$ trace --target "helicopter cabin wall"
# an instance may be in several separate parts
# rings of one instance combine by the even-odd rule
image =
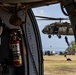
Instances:
[[[10,16],[11,18],[12,13],[9,13],[9,11],[4,10],[0,8],[0,19],[1,17],[3,24],[4,22],[6,26],[10,28],[17,28],[17,27],[10,24],[9,22]]]
[[[16,69],[16,71],[15,71],[16,66],[14,64],[12,59],[13,59],[12,50],[10,48],[11,45],[10,45],[10,34],[12,30],[18,29],[18,27],[13,25],[12,25],[9,23],[9,20],[12,15],[12,14],[0,8],[0,18],[1,18],[3,24],[4,23],[6,25],[6,27],[4,27],[3,31],[1,36],[1,41],[0,42],[1,42],[1,45],[0,45],[0,64],[6,64],[7,65],[8,64],[9,65],[9,75],[16,75],[17,74],[17,75],[21,75],[21,74],[24,75],[24,72],[27,75],[27,69],[26,70],[24,68],[28,68],[24,66],[24,61],[27,59],[23,60],[23,56],[24,54],[22,54],[22,61],[23,63],[22,63],[23,65]],[[25,20],[25,17],[21,11],[18,14],[22,20],[23,22]],[[21,45],[21,47],[24,45]],[[22,52],[22,53],[24,53]],[[26,58],[26,56],[25,57]],[[0,23],[1,24],[1,23]],[[21,44],[21,43],[20,43]],[[26,64],[26,63],[25,63]],[[25,72],[26,72],[26,73]],[[18,74],[17,73],[18,73]]]
[[[0,16],[4,24],[5,22],[6,26],[10,26],[9,21],[9,17],[10,19],[11,14],[10,14],[4,10],[3,11],[0,7]]]
[[[1,38],[0,43],[1,41],[0,50],[0,63],[4,62],[6,58],[7,60],[9,58],[8,54],[9,56],[9,40],[8,42],[9,38],[9,30],[4,30],[6,31],[3,31],[0,38]],[[9,21],[10,16],[12,15],[6,12],[0,8],[0,17],[2,21],[2,24],[3,22],[6,26],[10,26]],[[0,22],[0,24],[1,24],[1,23]]]

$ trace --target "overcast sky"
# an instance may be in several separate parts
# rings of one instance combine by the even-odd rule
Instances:
[[[66,51],[64,50],[68,47],[66,43],[64,37],[66,36],[62,36],[62,38],[61,39],[57,39],[59,38],[55,35],[51,37],[51,39],[48,38],[48,35],[46,35],[42,33],[42,29],[47,25],[58,21],[50,21],[52,20],[48,21],[41,21],[37,20],[37,21],[40,31],[41,38],[42,42],[43,50],[48,50],[52,51],[50,50],[61,51]],[[62,12],[59,4],[57,4],[53,5],[47,6],[35,8],[33,10],[35,15],[37,16],[37,15],[41,16],[45,16],[58,18],[62,17],[66,18],[68,16],[65,16]],[[68,36],[68,38],[69,42],[74,41],[74,37],[72,36]],[[64,20],[64,22],[65,22],[65,21]]]

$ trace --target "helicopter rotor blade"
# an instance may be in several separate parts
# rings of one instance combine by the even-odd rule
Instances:
[[[49,17],[39,16],[34,16],[38,18],[43,18],[39,20],[70,20],[67,18],[55,18]]]
[[[59,21],[64,20],[70,20],[68,19],[38,19],[37,17],[37,20],[48,20],[46,21],[55,20],[61,20]]]

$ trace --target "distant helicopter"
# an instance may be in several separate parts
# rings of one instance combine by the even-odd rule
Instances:
[[[42,31],[43,34],[47,34],[49,39],[50,37],[51,39],[51,35],[57,35],[57,36],[60,40],[61,36],[61,35],[65,35],[65,40],[68,46],[69,46],[69,44],[68,39],[66,35],[74,35],[73,32],[72,25],[70,23],[66,22],[61,22],[61,20],[70,20],[67,18],[53,18],[40,16],[35,16],[39,18],[44,18],[39,20],[60,20],[60,22],[55,22],[45,26]]]
[[[51,35],[57,35],[59,39],[60,37],[61,39],[61,35],[75,35],[73,34],[72,25],[70,23],[66,22],[61,22],[62,19],[63,20],[70,20],[67,18],[57,18],[47,17],[41,16],[37,16],[35,17],[41,18],[43,19],[37,19],[40,20],[59,20],[60,22],[55,22],[45,26],[42,31],[42,33],[47,34],[50,39],[51,37]]]
[[[64,23],[58,22],[54,22],[56,23],[51,23],[50,25],[46,25],[43,29],[42,31],[43,33],[48,35],[49,38],[51,38],[51,35],[57,35],[59,39],[60,37],[61,39],[61,35],[74,35],[73,32],[71,24],[67,22],[62,22]]]

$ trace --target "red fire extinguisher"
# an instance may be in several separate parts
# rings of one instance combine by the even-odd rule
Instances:
[[[14,36],[13,34],[11,37],[10,43],[12,52],[13,62],[16,67],[18,67],[22,65],[22,59],[21,52],[20,39],[16,38],[19,36],[16,35],[16,31]]]

